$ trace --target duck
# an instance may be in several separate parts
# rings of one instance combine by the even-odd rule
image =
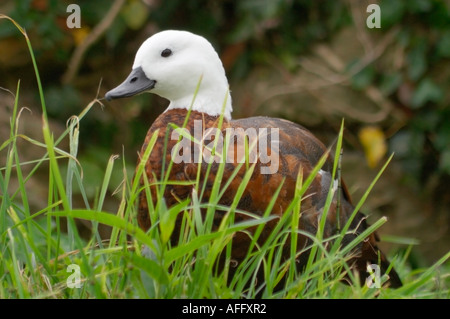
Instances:
[[[155,207],[157,195],[156,182],[163,180],[170,165],[168,180],[184,183],[168,183],[164,190],[163,197],[168,208],[192,196],[194,185],[187,183],[199,177],[202,185],[206,185],[201,200],[207,203],[212,193],[212,186],[218,173],[220,161],[225,161],[221,185],[226,188],[218,202],[223,207],[231,206],[250,166],[253,170],[235,210],[262,216],[271,202],[273,193],[278,195],[269,213],[276,218],[268,221],[257,241],[263,243],[267,238],[294,199],[299,173],[305,178],[311,174],[322,157],[327,158],[302,197],[298,225],[299,230],[298,243],[299,250],[312,244],[311,239],[304,233],[316,234],[319,221],[324,211],[329,191],[335,192],[326,219],[323,238],[332,237],[350,219],[355,208],[351,201],[349,193],[342,179],[333,178],[333,160],[324,144],[308,130],[299,124],[283,119],[261,116],[238,119],[232,119],[233,106],[227,77],[220,57],[210,42],[204,37],[187,31],[175,30],[165,30],[154,34],[144,41],[136,53],[131,72],[123,82],[105,94],[105,100],[125,98],[144,93],[156,94],[169,101],[167,109],[157,117],[150,127],[143,143],[138,160],[139,165],[154,134],[158,135],[144,167],[148,183],[141,177],[140,182],[142,188],[150,186],[151,201]],[[357,272],[362,284],[368,276],[367,265],[379,264],[383,275],[389,271],[386,285],[395,288],[402,286],[400,278],[378,246],[378,236],[374,231],[354,249],[349,263],[352,269]],[[236,232],[232,240],[231,259],[237,265],[244,259],[251,245],[251,236],[246,232]],[[148,192],[142,191],[139,196],[137,219],[140,228],[147,232],[151,226],[149,211]],[[345,235],[342,245],[348,243],[369,227],[364,214],[358,211],[351,222],[350,231]],[[225,214],[224,210],[216,209],[214,213],[214,227],[218,228]],[[304,268],[308,259],[308,250],[300,254],[297,261],[299,271]],[[171,239],[175,246],[179,237],[181,222],[178,218]],[[247,221],[249,214],[236,213],[235,222]],[[219,145],[228,149],[229,151],[221,153]],[[284,253],[288,259],[289,249],[285,248]],[[190,133],[190,139],[183,138]]]

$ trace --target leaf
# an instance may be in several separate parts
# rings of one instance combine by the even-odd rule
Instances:
[[[381,242],[392,243],[402,245],[418,245],[421,243],[419,239],[413,238],[400,236],[392,235],[380,235],[380,238]]]
[[[375,70],[373,66],[368,66],[356,74],[352,77],[352,86],[357,89],[363,89],[365,88],[372,83],[375,76]]]
[[[411,101],[411,108],[415,109],[419,108],[423,106],[428,102],[437,102],[443,97],[443,93],[439,86],[436,85],[433,81],[428,78],[426,78],[420,82],[417,88],[413,94]]]
[[[109,226],[118,228],[124,231],[133,236],[142,243],[147,245],[151,250],[156,251],[155,245],[149,236],[137,226],[136,226],[120,217],[109,213],[86,210],[78,209],[80,210],[69,210],[50,213],[49,215],[54,216],[60,216],[76,218],[89,220],[98,222]]]
[[[450,126],[443,124],[439,129],[435,130],[435,137],[433,140],[433,144],[436,149],[440,152],[450,149]],[[449,114],[445,114],[444,112],[441,114],[435,114],[441,119],[449,118]]]
[[[72,29],[72,35],[74,39],[76,46],[79,46],[85,39],[89,34],[90,33],[90,29],[88,26],[84,26],[81,28],[76,28]]]
[[[373,126],[368,126],[360,130],[358,136],[363,147],[366,157],[367,162],[370,168],[376,167],[379,162],[387,152],[387,147],[385,137],[383,131],[379,127]]]
[[[128,254],[127,256],[132,264],[138,268],[143,270],[151,277],[158,282],[162,284],[169,284],[169,279],[166,270],[153,260],[140,256],[136,254]]]
[[[381,14],[381,24],[384,28],[388,28],[400,22],[404,15],[406,6],[404,2],[400,1],[385,0],[380,2]]]
[[[389,95],[396,91],[402,82],[402,75],[398,72],[394,73],[383,74],[381,82],[380,85],[380,89],[384,95]]]
[[[123,17],[128,27],[134,30],[138,30],[143,26],[147,19],[149,13],[147,6],[143,2],[136,0],[132,0],[125,5],[122,11]]]
[[[426,50],[427,46],[425,39],[420,39],[418,43],[413,47],[407,57],[408,63],[408,75],[411,80],[415,81],[419,79],[423,75],[427,68]]]
[[[450,174],[450,148],[449,150],[445,150],[442,154],[441,152],[439,163],[439,169],[443,172]]]
[[[432,2],[428,0],[410,0],[408,3],[407,9],[412,13],[418,14],[424,12],[429,12],[432,7]]]
[[[164,244],[169,241],[175,227],[175,223],[178,215],[183,212],[183,211],[190,202],[189,198],[173,206],[169,209],[164,205],[159,209],[163,209],[160,216],[160,221],[159,225],[161,233],[161,239]],[[161,202],[164,203],[164,201]]]
[[[447,30],[441,34],[441,38],[437,45],[437,52],[440,57],[449,58],[450,58],[450,30]]]

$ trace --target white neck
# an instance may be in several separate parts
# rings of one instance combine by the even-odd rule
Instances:
[[[212,116],[219,116],[223,113],[226,120],[231,120],[231,116],[232,108],[231,98],[230,94],[228,90],[221,95],[217,94],[204,94],[207,92],[203,92],[200,89],[197,95],[193,94],[171,101],[166,111],[172,109],[185,109],[189,110],[191,107],[191,110],[200,112],[205,113]]]

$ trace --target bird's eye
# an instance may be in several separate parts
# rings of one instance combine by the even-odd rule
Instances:
[[[168,56],[172,55],[172,50],[171,50],[167,48],[165,49],[161,52],[161,56],[164,57],[170,57]]]

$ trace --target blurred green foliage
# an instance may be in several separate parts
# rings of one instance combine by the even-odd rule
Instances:
[[[393,137],[391,145],[397,157],[403,160],[405,169],[416,178],[419,183],[426,183],[431,176],[437,175],[448,183],[450,172],[449,152],[450,148],[450,116],[449,97],[450,75],[449,69],[450,45],[450,9],[447,2],[439,1],[413,0],[415,1],[382,1],[381,5],[383,12],[381,25],[388,26],[402,25],[398,40],[406,52],[407,60],[406,68],[389,73],[389,77],[380,83],[395,101],[396,95],[402,84],[406,83],[413,88],[412,95],[408,104],[404,105],[410,116],[407,125]],[[381,75],[386,74],[386,70],[381,70]]]
[[[245,43],[245,50],[232,59],[229,72],[229,78],[244,78],[256,64],[268,64],[274,58],[292,72],[296,71],[298,58],[307,53],[314,43],[329,41],[338,30],[354,24],[348,1],[280,0],[226,0],[222,1],[204,0],[178,0],[152,1],[128,0],[102,39],[91,48],[83,63],[79,77],[95,74],[103,59],[119,56],[133,36],[150,25],[155,28],[149,30],[184,29],[206,36],[221,53],[228,47],[240,43]],[[431,178],[437,178],[440,184],[447,185],[450,180],[450,71],[450,8],[448,2],[439,0],[384,0],[379,2],[381,9],[381,29],[370,30],[374,36],[385,34],[395,27],[401,28],[395,39],[403,51],[406,61],[401,67],[393,69],[388,65],[380,63],[370,64],[354,75],[350,84],[356,90],[362,90],[371,85],[379,87],[381,91],[409,120],[390,139],[390,147],[396,154],[396,159],[402,161],[405,170],[417,185],[424,185]],[[44,59],[45,52],[51,52],[52,58],[51,76],[44,77],[50,114],[64,122],[69,115],[76,113],[81,100],[79,87],[71,85],[61,86],[60,79],[77,43],[72,31],[65,28],[66,10],[68,3],[77,3],[81,6],[83,27],[92,30],[102,19],[113,2],[108,0],[84,1],[26,0],[16,0],[8,14],[29,31],[38,58]],[[92,139],[92,129],[96,129],[97,138],[107,148],[114,140],[110,134],[120,134],[113,118],[99,124],[97,120],[86,118],[84,136]],[[1,22],[0,40],[11,37],[21,38],[11,25]],[[145,132],[146,126],[141,123],[134,126],[140,136]],[[6,70],[8,66],[2,65],[0,69]]]

